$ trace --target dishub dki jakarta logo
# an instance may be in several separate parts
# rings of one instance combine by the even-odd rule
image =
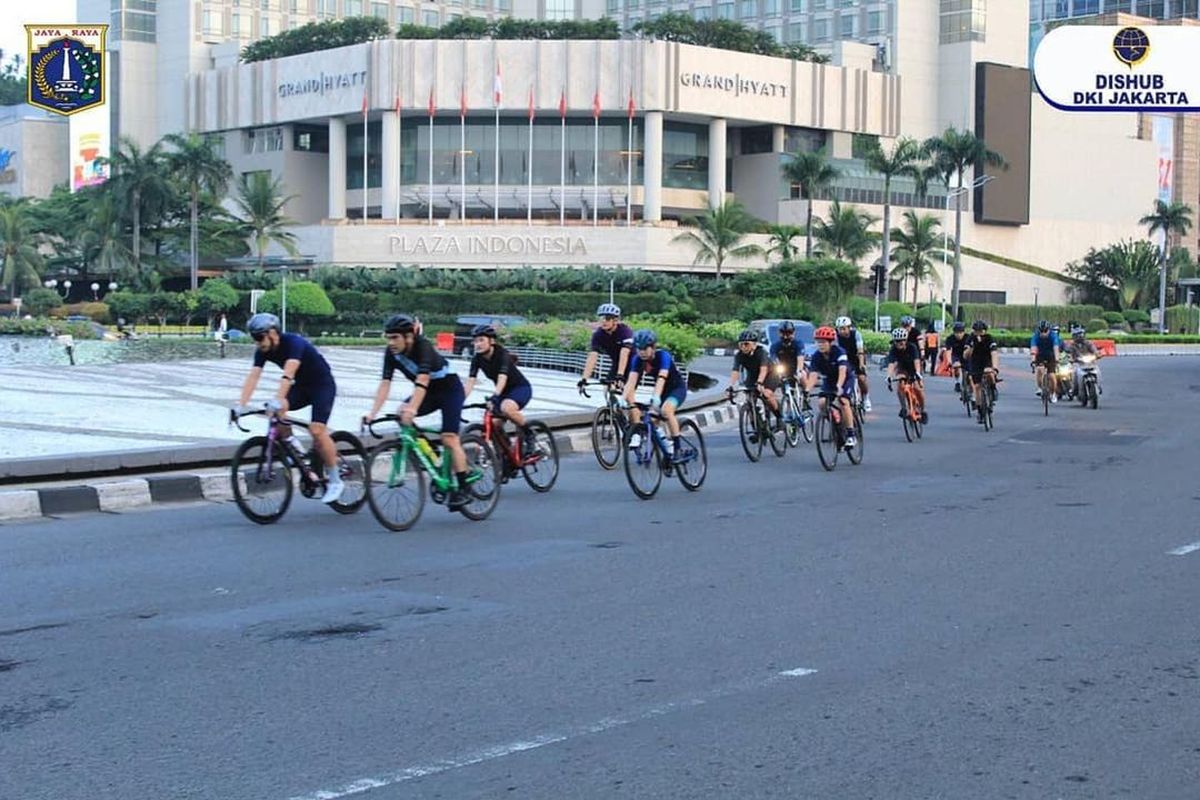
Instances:
[[[1074,92],[1073,102],[1077,105],[1142,106],[1185,106],[1189,104],[1186,93],[1178,90],[1166,90],[1166,78],[1160,73],[1136,74],[1132,70],[1148,58],[1151,48],[1149,36],[1141,29],[1136,27],[1125,27],[1114,35],[1111,48],[1115,58],[1130,69],[1129,73],[1095,74],[1095,91]],[[1106,89],[1110,94],[1104,96]]]

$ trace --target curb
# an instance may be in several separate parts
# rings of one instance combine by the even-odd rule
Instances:
[[[75,484],[28,489],[0,491],[0,524],[24,522],[39,518],[56,518],[62,515],[95,512],[118,513],[139,508],[201,501],[226,502],[233,500],[227,464],[223,470],[198,473],[174,473],[166,475],[131,478],[127,477],[111,477]],[[692,409],[684,409],[683,416],[694,420],[701,429],[708,429],[733,420],[733,413],[723,399]],[[592,453],[590,428],[554,432],[560,454]],[[226,448],[225,459],[232,452],[232,448]]]

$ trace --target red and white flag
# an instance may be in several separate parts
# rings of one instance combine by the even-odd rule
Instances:
[[[559,108],[560,116],[565,119],[567,111],[567,104],[565,94],[565,87],[560,94],[560,100],[558,108]]]
[[[362,102],[362,113],[365,118],[368,113],[368,96],[366,91],[364,91]]]
[[[601,109],[600,99],[598,89],[594,92],[592,107],[594,119],[598,119],[600,115]]]
[[[535,117],[534,96],[534,92],[532,84],[529,91],[528,118],[531,123],[533,122]]]
[[[630,89],[628,102],[627,109],[629,119],[631,120],[634,118],[636,109],[633,97],[632,89]]]
[[[399,115],[401,111],[401,99],[400,94],[398,91],[395,96],[394,107],[395,112]]]
[[[467,99],[465,89],[465,84],[463,84],[460,90],[460,117],[465,119],[467,111]]]
[[[434,90],[431,85],[428,102],[428,116],[432,118],[435,116],[436,107],[435,105]]]
[[[493,86],[494,106],[498,108],[502,102],[502,81],[500,64],[497,60]]]

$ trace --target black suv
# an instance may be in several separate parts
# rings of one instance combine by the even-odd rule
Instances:
[[[465,315],[456,318],[452,351],[454,355],[468,356],[473,355],[473,341],[472,330],[479,325],[489,324],[496,328],[498,332],[502,333],[504,329],[518,326],[526,322],[525,318],[518,316],[475,315]]]

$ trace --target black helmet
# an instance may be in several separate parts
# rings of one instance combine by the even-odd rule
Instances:
[[[495,328],[489,324],[476,325],[472,330],[472,337],[479,337],[483,336],[495,339],[497,335]]]
[[[956,321],[953,326],[953,332],[961,332],[965,331],[965,326],[964,322],[960,321]]]
[[[1050,324],[1047,320],[1042,320],[1038,322],[1037,328],[1039,332],[1046,332],[1050,330]]]
[[[989,329],[987,323],[982,320],[976,320],[972,325],[972,329],[976,331],[980,331]]]
[[[415,323],[414,318],[406,314],[395,314],[388,318],[384,325],[385,333],[392,334],[401,334],[413,332],[415,328]]]
[[[740,332],[738,339],[738,343],[753,342],[758,343],[758,334],[752,329],[747,328]]]
[[[794,333],[795,329],[795,324],[790,320],[785,320],[780,324],[779,329],[780,333]]]

